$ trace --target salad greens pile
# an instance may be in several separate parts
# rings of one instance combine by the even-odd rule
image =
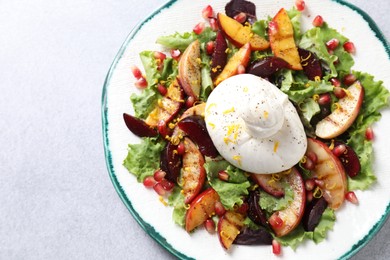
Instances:
[[[352,55],[341,47],[349,39],[325,23],[320,27],[315,27],[305,32],[301,31],[301,14],[295,7],[287,12],[294,27],[294,38],[297,46],[313,53],[320,59],[325,73],[321,79],[311,80],[301,71],[282,69],[273,76],[274,83],[287,95],[298,111],[308,136],[314,136],[314,129],[311,122],[321,111],[320,106],[314,97],[324,93],[332,93],[334,87],[329,79],[334,78],[342,79],[346,75],[352,72],[364,87],[365,93],[364,101],[357,119],[344,135],[346,143],[358,154],[361,166],[361,172],[354,178],[348,178],[348,190],[368,190],[376,180],[373,170],[373,153],[372,142],[365,138],[366,129],[380,119],[381,115],[379,111],[388,105],[389,92],[383,85],[382,81],[375,80],[373,76],[363,72],[353,71],[354,60]],[[244,199],[255,186],[247,173],[233,166],[222,158],[212,159],[207,158],[204,167],[206,171],[207,182],[206,186],[212,187],[218,194],[223,205],[227,210],[236,208],[244,204]],[[154,51],[143,51],[139,54],[144,68],[148,86],[142,92],[132,94],[130,98],[134,108],[135,116],[144,120],[162,97],[157,88],[159,82],[167,86],[178,76],[178,61],[171,57],[166,57],[161,71],[159,67],[159,61],[154,55]],[[206,47],[207,43],[216,39],[216,32],[207,26],[199,35],[194,32],[176,33],[172,35],[158,37],[156,42],[167,49],[184,51],[190,43],[198,39],[201,44],[201,81],[200,102],[206,102],[208,96],[214,87],[210,72],[210,65],[211,57],[207,54]],[[159,167],[160,154],[164,147],[166,142],[163,138],[155,137],[144,137],[139,144],[128,144],[128,155],[122,164],[142,182],[146,176],[151,176]],[[332,229],[336,218],[335,212],[328,207],[323,214],[319,224],[313,232],[307,232],[300,226],[286,236],[276,238],[281,244],[296,248],[298,244],[306,239],[312,239],[316,244],[325,239],[327,231]],[[259,205],[269,214],[276,210],[284,209],[293,199],[293,193],[290,187],[285,183],[285,196],[281,198],[276,198],[261,190]],[[168,197],[168,204],[173,207],[173,219],[179,226],[184,226],[186,211],[188,207],[184,202],[184,198],[180,187],[176,185]],[[268,39],[267,30],[271,18],[264,20],[258,20],[251,25],[252,32]],[[274,55],[270,50],[252,52],[251,60]],[[334,38],[338,39],[340,44],[333,52],[329,52],[325,43]],[[218,176],[219,171],[224,171],[230,176],[227,181],[221,180]],[[254,230],[260,227],[248,218],[244,222]],[[239,49],[229,42],[229,58]],[[309,177],[310,173],[301,167],[304,177]]]

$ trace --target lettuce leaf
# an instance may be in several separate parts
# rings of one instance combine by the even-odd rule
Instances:
[[[347,144],[351,146],[355,151],[358,154],[361,165],[361,171],[355,178],[348,178],[348,186],[350,190],[364,190],[370,187],[376,180],[372,165],[373,159],[373,152],[372,143],[364,138],[366,129],[381,118],[380,110],[389,106],[389,99],[390,93],[383,85],[383,81],[375,81],[373,76],[366,73],[358,72],[353,72],[364,88],[365,92],[364,101],[361,108],[360,113],[352,126],[348,130],[350,137],[347,141]]]
[[[271,214],[275,211],[283,210],[288,207],[288,206],[294,199],[294,194],[292,188],[289,186],[284,182],[285,191],[285,195],[281,198],[277,198],[263,191],[260,191],[260,199],[259,203],[260,207],[264,210],[269,214]]]
[[[349,39],[342,35],[334,29],[328,27],[326,23],[321,27],[315,27],[309,30],[303,34],[301,39],[299,43],[299,47],[310,51],[316,54],[319,58],[325,62],[329,70],[327,80],[331,77],[337,77],[339,71],[349,72],[354,64],[353,57],[342,48],[343,44]],[[330,54],[326,46],[326,42],[334,38],[339,40],[339,44],[337,48],[333,51],[333,54]],[[334,64],[336,60],[338,60],[337,65]]]
[[[207,178],[211,187],[219,194],[222,203],[226,209],[233,209],[235,205],[241,206],[243,202],[243,197],[248,194],[248,188],[250,187],[250,183],[242,170],[240,170],[231,165],[225,160],[214,161],[210,160],[205,163],[205,167],[207,175]],[[229,181],[223,181],[218,178],[218,172],[224,170],[229,174]]]
[[[139,144],[128,144],[128,154],[123,163],[129,172],[133,174],[137,177],[138,182],[142,182],[146,176],[153,175],[154,171],[159,167],[160,154],[164,146],[160,139],[154,138],[143,138]]]
[[[176,186],[175,186],[171,194],[169,195],[168,200],[168,205],[173,207],[174,209],[173,210],[172,217],[175,223],[179,225],[180,226],[184,227],[185,223],[185,219],[186,211],[187,211],[186,206],[184,202],[184,198],[185,199],[180,187]]]
[[[188,45],[197,39],[202,43],[204,43],[215,39],[216,35],[216,31],[215,33],[210,27],[207,27],[198,35],[193,32],[186,32],[182,34],[181,34],[177,32],[172,35],[161,36],[157,38],[156,43],[160,44],[167,48],[172,49],[177,49],[181,51],[182,53],[188,46]]]
[[[300,23],[301,16],[301,12],[299,11],[294,7],[287,11],[287,13],[291,21],[293,27],[294,35],[295,42],[299,42],[302,36],[301,29],[301,21]]]
[[[201,47],[201,87],[199,99],[205,102],[206,102],[208,97],[212,90],[213,90],[214,86],[211,76],[211,70],[210,65],[211,59],[209,55],[207,55],[205,48],[205,44],[202,44]]]

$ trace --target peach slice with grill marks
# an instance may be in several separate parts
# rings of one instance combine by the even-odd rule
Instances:
[[[296,228],[303,216],[306,202],[306,194],[304,182],[301,175],[296,168],[292,168],[290,172],[283,176],[287,182],[292,188],[294,195],[293,197],[294,199],[285,209],[275,212],[269,217],[268,221],[276,236],[280,237],[286,235]]]
[[[268,32],[271,49],[275,56],[284,60],[289,63],[291,69],[296,70],[302,70],[301,61],[296,44],[295,44],[293,27],[290,19],[285,9],[282,7],[272,20],[269,25]]]
[[[236,20],[222,13],[218,13],[217,18],[219,25],[224,34],[229,40],[232,44],[239,48],[248,43],[250,44],[252,50],[265,50],[269,48],[269,42],[264,38],[257,34],[252,32],[251,27],[246,25],[243,25]]]
[[[362,85],[357,81],[352,85],[347,88],[347,95],[343,98],[338,101],[336,108],[332,113],[317,123],[316,128],[316,135],[321,138],[326,139],[331,139],[337,137],[343,133],[352,125],[359,113],[361,106],[363,102],[364,94],[364,89]]]
[[[185,199],[185,203],[190,203],[198,194],[202,188],[205,181],[206,173],[204,167],[204,158],[195,143],[192,142],[189,138],[185,137],[184,140],[185,153],[183,154],[182,163],[181,178],[180,183],[182,187]]]
[[[308,145],[307,152],[311,152],[316,154],[317,158],[317,162],[314,169],[312,171],[312,177],[319,180],[324,184],[320,186],[322,194],[328,203],[330,208],[337,209],[343,204],[347,190],[347,183],[346,174],[343,166],[341,162],[332,152],[326,144],[316,139],[308,138]]]
[[[203,224],[204,222],[215,214],[215,206],[216,202],[220,200],[217,192],[213,188],[208,188],[197,196],[191,203],[189,208],[187,211],[185,219],[185,228],[187,232],[191,232],[197,227]]]
[[[217,228],[218,232],[219,239],[222,245],[225,249],[229,249],[238,235],[240,234],[240,232],[244,225],[245,216],[243,214],[233,211],[228,211],[219,219]]]
[[[200,44],[199,40],[196,40],[190,44],[183,53],[179,61],[178,68],[178,75],[179,81],[184,91],[187,95],[192,97],[196,100],[198,100],[201,86],[201,69],[200,48]]]
[[[167,94],[158,101],[156,106],[148,116],[145,120],[145,123],[152,127],[157,127],[160,121],[164,121],[166,123],[170,122],[179,112],[184,102],[183,100],[184,94],[180,86],[176,80],[174,80],[167,89]]]

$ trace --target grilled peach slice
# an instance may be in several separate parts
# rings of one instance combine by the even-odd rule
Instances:
[[[215,205],[218,200],[219,202],[219,196],[217,192],[212,188],[208,188],[197,196],[191,203],[189,208],[186,214],[185,223],[185,228],[187,232],[191,232],[193,230],[197,227],[201,225],[209,218],[215,214]]]
[[[179,61],[178,68],[178,77],[181,85],[184,91],[188,96],[192,96],[196,100],[198,100],[201,86],[201,73],[200,50],[200,41],[196,40],[190,44],[183,53]]]
[[[285,9],[283,8],[279,10],[279,11],[269,24],[268,32],[271,49],[275,56],[284,60],[289,64],[291,69],[296,70],[302,70],[301,62],[297,47],[295,43],[293,27],[290,19]]]
[[[251,44],[250,45],[252,50],[265,50],[269,48],[269,42],[264,38],[252,32],[250,26],[243,25],[234,19],[222,13],[218,13],[217,18],[219,26],[231,43],[237,47],[241,47],[247,43]]]
[[[292,231],[300,222],[303,216],[305,207],[306,199],[306,195],[304,182],[300,174],[296,168],[292,168],[291,172],[283,176],[283,178],[286,178],[287,183],[291,186],[294,194],[294,199],[287,208],[273,213],[268,220],[269,223],[275,234],[279,237],[286,235]]]
[[[183,104],[183,100],[184,96],[181,87],[175,79],[170,85],[167,90],[167,94],[158,101],[156,106],[148,116],[144,122],[151,127],[157,127],[160,121],[164,121],[166,123],[170,122],[178,113],[181,108]]]
[[[185,199],[185,203],[190,203],[198,194],[203,186],[205,180],[206,174],[205,170],[203,166],[205,161],[203,156],[196,145],[188,138],[184,138],[185,153],[183,154],[182,163],[181,178],[180,183],[181,183]]]
[[[238,67],[242,65],[242,66],[246,67],[248,64],[250,57],[251,52],[251,48],[249,43],[247,43],[240,48],[228,61],[221,73],[216,77],[214,81],[214,85],[216,86],[224,80],[228,78],[237,74],[238,72]]]
[[[326,139],[331,139],[338,136],[343,133],[352,125],[359,113],[361,106],[363,102],[364,94],[364,89],[358,81],[353,84],[347,88],[347,95],[343,98],[339,100],[336,109],[329,115],[316,124],[316,135],[321,138]]]
[[[322,191],[324,197],[328,203],[330,208],[337,209],[343,204],[347,190],[347,183],[346,174],[343,166],[340,161],[332,152],[325,143],[318,140],[312,138],[308,138],[308,143],[307,152],[311,152],[316,154],[317,158],[317,162],[315,166],[314,170],[312,170],[312,177],[322,181],[323,185],[320,187]]]
[[[240,232],[244,225],[245,216],[243,214],[236,212],[232,211],[228,211],[219,219],[217,228],[219,239],[222,245],[225,249],[229,249]]]

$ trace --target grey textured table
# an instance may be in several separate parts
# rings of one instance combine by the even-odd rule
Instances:
[[[0,259],[170,259],[174,258],[142,230],[122,203],[109,179],[105,163],[101,132],[101,90],[107,71],[120,46],[132,28],[143,18],[166,1],[160,0],[136,1],[49,0],[15,1],[0,1],[0,145]],[[387,222],[371,242],[356,255],[353,259],[390,259],[390,222]],[[390,39],[390,27],[387,19],[390,6],[389,1],[349,0],[370,15],[377,23],[387,38]]]

